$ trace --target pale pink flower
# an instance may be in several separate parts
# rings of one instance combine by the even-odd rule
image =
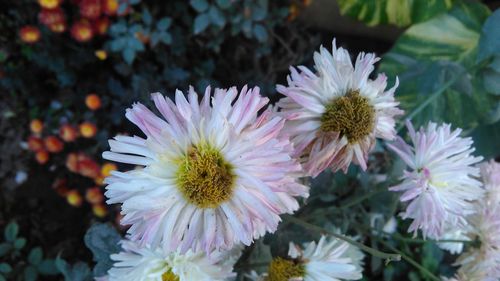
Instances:
[[[334,39],[331,53],[322,46],[314,55],[316,73],[303,66],[290,68],[291,74],[287,78],[288,86],[278,85],[276,90],[286,96],[276,104],[281,108],[281,114],[288,119],[284,131],[290,138],[295,147],[295,157],[299,157],[307,173],[314,177],[324,170],[330,167],[333,171],[342,170],[346,172],[351,162],[360,165],[362,169],[366,171],[368,154],[374,146],[377,138],[388,140],[393,140],[396,134],[394,117],[403,113],[394,98],[394,93],[398,83],[386,92],[387,80],[385,75],[381,74],[374,80],[369,79],[369,75],[374,71],[374,63],[380,60],[373,54],[359,53],[354,66],[347,50],[336,47]]]
[[[413,145],[408,145],[400,138],[393,144],[387,144],[391,149],[396,152],[407,165],[409,169],[404,172],[403,182],[389,190],[404,192],[399,199],[403,202],[409,202],[406,211],[402,213],[402,217],[413,219],[408,231],[416,233],[420,228],[425,238],[427,236],[439,240],[444,233],[445,228],[451,229],[457,227],[462,227],[466,225],[465,217],[475,212],[473,201],[483,197],[482,183],[475,178],[479,176],[479,168],[473,166],[483,158],[473,156],[472,138],[460,138],[461,129],[451,130],[451,125],[445,124],[440,126],[431,122],[416,133],[408,120],[407,125]]]
[[[485,189],[487,193],[486,197],[487,197],[489,201],[499,203],[500,205],[500,163],[496,162],[493,159],[488,162],[481,163],[479,166],[480,167],[481,177],[484,184]]]
[[[467,277],[467,280],[500,280],[500,202],[499,198],[500,180],[500,165],[492,160],[491,161],[480,164],[481,176],[486,192],[484,197],[475,202],[476,213],[468,217],[469,226],[469,230],[468,234],[471,240],[479,240],[479,246],[473,245],[457,259],[456,264],[461,266],[458,271],[461,276]]]
[[[455,264],[460,266],[458,271],[461,275],[466,276],[471,280],[500,280],[500,205],[498,202],[494,203],[487,200],[479,200],[477,204],[478,213],[471,216],[469,219],[472,229],[470,235],[472,239],[477,239],[481,242],[479,248],[471,247],[458,258]]]
[[[119,136],[109,142],[112,151],[102,154],[105,159],[144,167],[123,173],[115,171],[106,179],[108,204],[122,203],[123,225],[131,225],[128,231],[130,238],[155,247],[161,244],[166,251],[203,250],[207,252],[217,249],[229,249],[240,242],[247,245],[267,232],[274,232],[280,220],[280,214],[291,213],[299,207],[295,196],[307,196],[308,188],[297,181],[302,172],[300,165],[290,157],[292,147],[288,139],[279,135],[285,122],[281,117],[273,116],[269,110],[258,116],[258,111],[266,106],[268,99],[260,96],[258,88],[248,90],[245,86],[238,96],[237,88],[217,89],[211,99],[211,88],[207,88],[200,103],[196,92],[190,88],[187,101],[182,92],[176,91],[176,103],[158,93],[151,96],[163,119],[157,116],[142,104],[135,104],[127,110],[126,117],[140,128],[147,138]]]

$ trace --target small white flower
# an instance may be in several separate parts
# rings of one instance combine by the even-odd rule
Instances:
[[[203,252],[194,253],[190,250],[183,254],[178,251],[167,253],[160,248],[152,249],[148,246],[144,247],[132,241],[124,240],[122,244],[123,251],[117,254],[111,255],[111,259],[115,262],[113,266],[108,272],[108,280],[111,281],[209,281],[221,281],[235,275],[232,271],[233,264],[235,260],[223,253],[215,252],[208,256]]]
[[[391,149],[397,153],[410,169],[404,172],[402,183],[389,189],[393,191],[404,191],[399,200],[409,203],[402,217],[413,219],[408,231],[416,233],[421,228],[424,237],[428,236],[435,239],[440,239],[446,228],[464,227],[466,223],[465,217],[475,212],[473,201],[480,199],[483,195],[482,183],[476,179],[479,175],[479,169],[473,165],[481,161],[482,157],[475,157],[471,154],[474,150],[472,138],[460,138],[461,129],[451,130],[449,123],[440,126],[431,122],[425,127],[416,132],[408,120],[407,125],[413,146],[407,144],[400,138],[393,144],[387,144]]]
[[[334,238],[329,239],[323,235],[318,243],[312,242],[305,244],[303,249],[291,242],[288,254],[291,259],[275,258],[271,263],[265,280],[272,281],[292,280],[295,281],[328,281],[351,280],[357,280],[362,278],[362,261],[364,256],[359,249],[346,242]]]

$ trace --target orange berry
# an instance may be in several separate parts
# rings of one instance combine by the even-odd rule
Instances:
[[[107,52],[104,50],[96,50],[94,54],[95,54],[95,56],[101,60],[106,60],[107,58]]]
[[[83,17],[89,19],[97,19],[101,14],[101,1],[99,0],[81,0],[79,4],[80,14]]]
[[[66,31],[67,27],[67,26],[66,22],[62,21],[63,22],[59,22],[48,25],[49,28],[52,32],[57,33],[62,33]]]
[[[49,155],[47,151],[43,150],[40,150],[36,152],[35,157],[37,162],[42,165],[48,162],[49,158]]]
[[[67,192],[66,196],[67,202],[71,205],[75,207],[79,207],[81,206],[83,201],[82,197],[78,191],[76,190],[71,190]]]
[[[297,5],[298,4],[292,3],[289,8],[289,10],[288,21],[292,21],[296,19],[299,13],[299,9]]]
[[[102,0],[102,5],[103,11],[106,15],[113,16],[117,13],[119,6],[118,0]]]
[[[95,32],[100,35],[104,35],[106,34],[110,24],[110,20],[106,17],[102,17],[94,21],[93,25],[94,25]]]
[[[67,124],[65,124],[61,126],[59,130],[59,137],[65,141],[66,142],[71,142],[75,141],[78,136],[78,132],[76,128],[74,126]]]
[[[30,151],[36,152],[44,149],[44,143],[42,139],[33,135],[28,137],[28,147]]]
[[[59,7],[58,7],[54,9],[41,9],[41,10],[38,15],[39,19],[40,22],[45,25],[50,27],[51,25],[64,23],[65,25],[65,20],[66,22],[64,11]]]
[[[100,218],[102,218],[106,216],[107,214],[107,209],[105,205],[101,204],[96,204],[92,205],[93,214]]]
[[[95,111],[101,107],[101,102],[100,98],[97,94],[93,93],[86,95],[85,102],[86,106],[91,110]]]
[[[63,150],[64,145],[63,144],[56,136],[49,136],[44,139],[44,144],[47,151],[53,153],[57,153]]]
[[[66,160],[66,167],[72,172],[77,173],[78,171],[78,154],[73,152],[68,154]]]
[[[81,124],[80,123],[79,130],[81,135],[86,138],[91,138],[95,136],[97,132],[97,127],[92,123],[86,121]]]
[[[104,177],[101,175],[95,178],[94,179],[95,184],[100,185],[100,186],[104,184],[104,181],[105,177]]]
[[[41,37],[41,34],[38,28],[34,26],[25,26],[20,29],[20,34],[19,34],[22,41],[29,44],[33,44],[39,41]]]
[[[65,197],[69,191],[66,185],[68,180],[59,178],[57,179],[56,179],[52,185],[52,187],[60,196]]]
[[[56,8],[61,4],[62,0],[38,0],[39,5],[43,8],[48,9],[52,9]]]
[[[101,168],[101,175],[105,177],[107,177],[111,175],[111,172],[117,170],[117,166],[116,164],[107,162],[108,163],[103,164]]]
[[[85,156],[85,158],[81,159],[79,159],[78,164],[78,173],[82,175],[83,176],[88,177],[94,179],[100,176],[100,168],[98,164],[93,160],[92,159]]]
[[[33,133],[38,134],[42,132],[44,126],[42,121],[38,119],[33,119],[30,123],[30,129]]]
[[[104,197],[99,187],[95,187],[91,188],[88,188],[86,192],[86,200],[91,204],[95,204],[102,203],[104,199]]]
[[[88,21],[84,19],[81,19],[73,24],[71,28],[71,34],[74,39],[79,42],[86,42],[91,40],[94,34],[92,27]]]

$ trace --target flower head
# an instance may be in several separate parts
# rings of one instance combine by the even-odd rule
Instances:
[[[497,203],[477,201],[477,205],[478,213],[473,215],[469,219],[473,230],[469,235],[474,239],[479,239],[480,243],[480,247],[471,247],[457,259],[456,265],[461,265],[458,271],[461,275],[469,277],[465,280],[500,280],[500,204]]]
[[[479,176],[479,168],[472,166],[483,158],[473,156],[472,138],[460,138],[461,129],[451,130],[449,123],[440,126],[431,122],[425,127],[416,132],[410,122],[406,122],[413,146],[408,145],[400,138],[393,144],[387,145],[397,153],[410,169],[405,171],[402,183],[389,189],[393,191],[404,191],[399,200],[410,203],[401,217],[414,219],[408,230],[416,233],[420,228],[425,236],[429,236],[438,240],[442,236],[446,227],[451,228],[466,225],[465,217],[475,212],[473,202],[483,196],[482,183],[474,178]]]
[[[331,54],[323,47],[314,56],[316,74],[302,66],[298,67],[299,71],[291,66],[291,74],[288,78],[288,86],[278,85],[277,90],[287,96],[278,102],[282,115],[289,120],[285,127],[284,133],[288,134],[295,146],[295,156],[300,157],[307,172],[314,177],[324,170],[330,167],[333,171],[342,170],[346,172],[351,162],[359,164],[364,171],[367,167],[368,154],[374,146],[376,138],[391,140],[396,136],[394,116],[403,114],[393,96],[397,85],[386,91],[387,84],[385,75],[380,75],[374,80],[367,78],[374,69],[374,63],[380,60],[373,54],[359,54],[353,67],[348,51],[342,48],[336,48],[334,40]]]
[[[90,23],[86,20],[85,19],[81,19],[73,24],[71,28],[71,34],[74,39],[79,42],[86,42],[90,41],[93,37],[94,36],[94,32],[92,27]]]
[[[101,106],[101,101],[100,97],[96,94],[95,93],[91,93],[86,96],[85,101],[86,106],[91,110],[94,111],[100,108]]]
[[[73,126],[69,124],[65,124],[61,126],[59,130],[59,137],[65,141],[66,142],[72,142],[76,140],[78,136],[78,132],[76,128]]]
[[[39,5],[43,8],[48,9],[54,9],[58,7],[64,1],[60,0],[38,0]]]
[[[39,21],[45,25],[50,26],[55,24],[64,23],[66,22],[64,11],[59,7],[58,7],[54,9],[41,9],[38,16],[39,17]]]
[[[83,17],[89,19],[96,19],[101,15],[102,9],[101,4],[101,0],[81,0],[79,4],[80,14]]]
[[[30,123],[30,130],[35,134],[40,134],[43,130],[44,126],[43,122],[39,119],[33,119]]]
[[[164,119],[160,118],[141,104],[134,104],[132,108],[127,110],[126,117],[134,123],[146,134],[147,138],[119,136],[109,141],[112,152],[103,152],[106,159],[145,167],[124,173],[114,172],[106,179],[108,203],[122,203],[123,223],[132,225],[129,231],[131,238],[154,246],[161,244],[168,250],[175,250],[180,246],[182,251],[203,249],[207,252],[221,248],[228,249],[240,242],[248,246],[253,239],[276,230],[282,213],[291,213],[299,207],[294,196],[307,196],[307,188],[298,182],[301,170],[300,165],[291,158],[291,145],[287,138],[281,138],[280,133],[284,123],[283,119],[272,115],[269,109],[259,116],[257,112],[266,105],[269,100],[260,96],[258,88],[248,90],[245,86],[238,96],[237,88],[216,89],[214,97],[210,97],[210,87],[206,91],[200,103],[192,87],[189,92],[187,101],[181,91],[176,91],[176,104],[157,93],[152,95],[152,99]]]
[[[469,226],[468,229],[468,234],[471,240],[479,240],[480,244],[478,247],[471,247],[458,258],[456,264],[461,266],[458,271],[460,276],[464,276],[463,280],[500,280],[500,202],[499,198],[500,186],[500,165],[492,160],[489,162],[481,163],[479,166],[481,170],[481,179],[484,185],[486,192],[483,198],[476,201],[474,205],[477,212],[468,217]]]
[[[233,264],[227,260],[234,262],[235,261],[218,252],[212,253],[209,257],[202,252],[195,253],[191,251],[184,253],[177,251],[168,253],[158,248],[154,249],[148,246],[142,246],[136,242],[124,240],[121,245],[124,251],[111,255],[111,259],[115,262],[113,266],[108,272],[108,281],[188,281],[192,280],[207,281],[212,281],[223,280],[234,275],[232,271]]]
[[[335,239],[330,240],[323,235],[318,243],[311,242],[305,245],[303,249],[291,242],[288,254],[290,258],[286,259],[280,257],[273,259],[269,267],[266,280],[271,281],[298,280],[311,281],[327,281],[350,280],[357,280],[362,278],[362,260],[364,256],[359,249],[351,245],[346,242]]]
[[[493,159],[488,162],[484,162],[479,165],[481,174],[481,178],[484,184],[485,189],[487,193],[486,197],[491,203],[495,203],[500,204],[500,163],[494,161]]]
[[[21,28],[19,34],[22,41],[26,43],[31,44],[35,43],[39,41],[41,37],[41,33],[39,29],[37,27],[33,26],[23,26],[25,27]]]

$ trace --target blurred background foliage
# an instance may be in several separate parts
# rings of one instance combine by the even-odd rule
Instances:
[[[396,95],[408,117],[418,126],[430,120],[451,123],[473,137],[479,154],[492,159],[500,154],[500,1],[433,0],[427,1],[401,0],[275,0],[201,0],[179,1],[113,0],[20,0],[0,2],[0,115],[1,144],[0,167],[0,229],[5,229],[5,240],[0,243],[0,268],[0,279],[15,280],[88,280],[105,272],[110,265],[109,254],[117,251],[116,241],[124,230],[117,225],[118,209],[104,205],[102,178],[113,170],[123,168],[102,161],[100,154],[107,149],[107,139],[118,133],[135,129],[124,119],[124,110],[136,101],[149,103],[149,93],[158,91],[170,96],[177,88],[185,90],[192,84],[199,92],[208,85],[223,87],[248,85],[261,87],[261,92],[275,102],[279,97],[275,91],[275,84],[284,82],[290,65],[312,65],[312,53],[322,44],[329,48],[333,37],[353,54],[360,51],[375,52],[383,58],[376,72],[384,72],[393,84],[397,75],[400,84]],[[451,275],[453,256],[442,251],[431,241],[413,240],[405,231],[408,223],[396,218],[399,208],[395,195],[386,190],[401,175],[402,165],[380,144],[372,155],[367,174],[353,167],[347,175],[326,173],[311,182],[312,194],[295,217],[322,227],[327,231],[342,231],[371,247],[387,251],[398,249],[423,267],[419,268],[407,262],[392,262],[386,265],[383,260],[367,256],[364,280],[434,280],[432,276]],[[318,232],[306,231],[285,217],[277,233],[266,237],[245,250],[235,269],[240,273],[254,269],[265,270],[272,255],[283,255],[290,240],[300,242],[320,237]],[[109,224],[92,226],[83,240],[84,234],[91,224],[99,221]],[[398,128],[405,135],[401,122]],[[390,228],[397,220],[397,229]]]

